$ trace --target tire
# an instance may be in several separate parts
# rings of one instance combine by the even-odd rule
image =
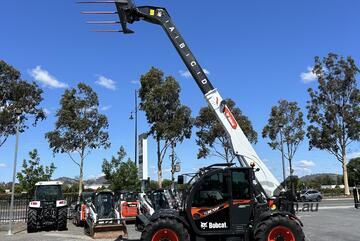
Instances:
[[[147,225],[142,233],[141,237],[141,241],[156,241],[165,240],[176,241],[174,240],[183,241],[190,241],[190,237],[188,231],[184,226],[183,224],[172,218],[160,218],[156,220],[151,222]]]
[[[305,197],[301,197],[301,202],[306,202],[306,198]]]
[[[57,230],[60,231],[67,230],[67,209],[66,207],[64,208],[60,208],[58,209],[57,226]]]
[[[285,216],[277,215],[279,216],[272,216],[265,220],[261,222],[256,226],[254,234],[254,241],[262,241],[277,240],[276,237],[282,237],[285,239],[279,239],[286,241],[304,241],[305,237],[301,227],[297,222]]]
[[[27,232],[30,233],[37,232],[37,210],[35,209],[29,208],[27,216]]]
[[[323,201],[322,200],[322,197],[320,196],[318,197],[317,197],[316,201],[319,202]]]

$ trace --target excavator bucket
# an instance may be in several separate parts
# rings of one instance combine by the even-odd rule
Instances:
[[[87,21],[88,24],[103,24],[107,25],[114,24],[120,24],[121,28],[120,30],[109,29],[91,30],[94,32],[121,32],[127,34],[134,33],[134,31],[133,31],[127,27],[127,23],[132,22],[133,22],[131,11],[135,8],[135,6],[131,0],[114,0],[110,1],[105,0],[101,1],[81,1],[77,3],[82,4],[114,4],[116,8],[116,11],[85,11],[81,12],[82,14],[111,15],[118,15],[119,19],[119,21]]]
[[[93,227],[92,238],[97,239],[112,239],[127,238],[128,236],[128,234],[125,222],[123,222],[119,224],[114,224],[110,225],[106,224],[102,224],[96,225]]]

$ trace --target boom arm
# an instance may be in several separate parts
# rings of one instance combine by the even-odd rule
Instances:
[[[277,194],[280,189],[280,184],[264,163],[259,158],[245,135],[217,90],[213,86],[177,29],[165,8],[149,6],[145,6],[135,7],[131,1],[127,0],[117,0],[115,1],[123,30],[124,33],[133,33],[127,28],[126,24],[141,20],[162,26],[171,41],[204,95],[209,105],[214,111],[219,121],[222,123],[231,142],[233,150],[242,166],[250,166],[253,162],[260,170],[255,174],[258,182],[260,183],[267,196],[271,197]]]

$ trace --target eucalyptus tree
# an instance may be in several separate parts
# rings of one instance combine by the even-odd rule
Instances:
[[[44,110],[39,106],[43,99],[42,96],[43,91],[35,82],[31,83],[21,79],[21,75],[19,71],[4,61],[0,59],[0,147],[5,143],[9,136],[16,134],[16,127],[19,123],[19,131],[23,132],[28,128],[27,121],[30,117],[34,119],[32,124],[34,126],[41,120],[45,119]]]
[[[360,141],[360,91],[358,87],[356,78],[359,73],[359,69],[351,56],[345,58],[330,52],[327,56],[322,59],[319,57],[315,57],[315,64],[312,72],[317,76],[318,84],[318,89],[308,88],[310,99],[307,104],[309,124],[307,135],[310,149],[316,148],[327,151],[336,157],[341,164],[343,171],[343,180],[345,188],[345,194],[350,195],[348,179],[347,164],[347,152],[349,147],[352,143]]]
[[[170,76],[165,77],[162,71],[153,67],[145,74],[140,77],[141,88],[139,90],[139,96],[141,100],[140,109],[145,112],[150,128],[147,135],[151,135],[156,140],[157,146],[158,187],[162,188],[162,166],[164,158],[169,147],[170,147],[174,150],[176,144],[191,136],[192,121],[191,118],[191,112],[189,108],[181,104],[180,97],[180,86],[174,77]]]
[[[269,138],[270,140],[269,145],[273,150],[277,150],[281,151],[282,155],[288,160],[290,169],[290,176],[292,176],[293,172],[292,160],[300,144],[303,140],[305,136],[305,123],[303,119],[303,114],[298,106],[297,102],[290,102],[286,100],[280,100],[277,105],[272,107],[269,119],[267,125],[263,128],[262,135],[263,138]],[[284,174],[283,174],[285,179],[285,172]]]
[[[60,101],[61,106],[56,113],[57,120],[55,124],[55,129],[45,134],[50,146],[54,153],[66,153],[75,164],[79,166],[80,171],[79,180],[79,195],[81,194],[83,185],[83,175],[84,161],[85,159],[93,149],[106,148],[110,147],[109,139],[109,135],[107,131],[108,125],[107,117],[99,112],[99,103],[97,94],[93,91],[91,87],[83,83],[79,83],[77,88],[66,89]],[[79,159],[77,160],[74,156],[74,154],[79,154]]]

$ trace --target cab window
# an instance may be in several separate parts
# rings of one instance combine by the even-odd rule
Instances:
[[[192,207],[211,207],[219,205],[225,203],[229,198],[226,180],[222,172],[220,172],[209,176],[205,177],[197,190],[193,200]]]
[[[242,200],[246,199],[250,199],[250,188],[249,173],[248,171],[240,170],[235,170],[233,171],[232,172],[232,195],[234,200],[238,200],[240,199]]]

